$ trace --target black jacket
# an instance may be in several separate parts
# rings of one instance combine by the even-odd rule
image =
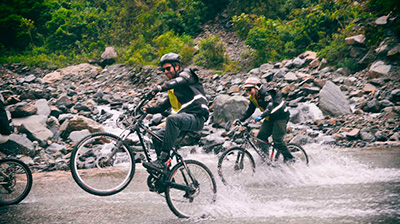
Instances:
[[[190,69],[184,69],[179,71],[177,77],[168,81],[161,86],[163,91],[173,90],[173,94],[175,95],[179,105],[179,109],[178,113],[185,112],[191,114],[195,114],[200,116],[207,120],[209,115],[208,106],[207,108],[208,102],[206,98],[204,90],[198,76]],[[147,108],[147,112],[151,114],[160,113],[172,107],[171,102],[171,95],[168,98],[158,105],[154,107]]]
[[[256,99],[252,99],[250,96],[250,103],[244,115],[240,120],[243,122],[253,114],[256,108],[259,108],[263,112],[261,116],[263,118],[269,117],[269,121],[280,120],[284,120],[289,118],[290,114],[286,106],[286,104],[282,99],[281,93],[274,89],[268,89],[264,86],[261,86]]]

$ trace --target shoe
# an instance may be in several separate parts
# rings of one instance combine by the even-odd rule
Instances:
[[[288,165],[294,164],[296,161],[296,160],[294,157],[290,159],[284,159],[284,163]]]
[[[159,157],[158,159],[152,162],[143,162],[143,166],[146,168],[156,170],[162,171],[163,170],[166,168],[166,161],[167,161],[169,157],[169,153],[163,152],[161,152]]]
[[[164,162],[160,159],[157,159],[157,160],[150,162],[143,162],[143,166],[146,168],[156,170],[164,170],[164,169],[166,166]]]

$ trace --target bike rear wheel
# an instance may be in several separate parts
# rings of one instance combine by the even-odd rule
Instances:
[[[33,180],[31,171],[27,165],[21,161],[16,159],[9,158],[7,159],[0,160],[0,205],[7,205],[16,204],[22,201],[29,193],[31,189]]]
[[[130,182],[133,178],[135,171],[135,167],[134,154],[125,143],[121,143],[122,140],[118,137],[109,133],[95,133],[83,138],[75,147],[71,154],[70,165],[72,175],[77,184],[84,190],[92,194],[100,196],[107,196],[115,194],[123,190]],[[116,153],[111,157],[111,152],[116,150]]]
[[[218,164],[218,173],[222,181],[226,185],[231,185],[240,184],[245,178],[253,175],[255,171],[255,164],[254,160],[252,156],[248,151],[243,148],[239,147],[234,147],[229,149],[222,154],[219,159]]]
[[[197,217],[201,217],[206,215],[210,205],[216,201],[216,185],[215,180],[210,170],[203,164],[197,161],[191,160],[187,160],[185,163],[190,173],[188,173],[183,163],[180,163],[173,167],[167,179],[168,182],[165,193],[168,206],[175,215],[181,218]]]

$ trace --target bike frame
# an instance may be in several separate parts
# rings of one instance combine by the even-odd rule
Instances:
[[[120,140],[115,148],[111,152],[109,158],[113,158],[117,151],[116,149],[120,148],[120,147],[128,136],[134,133],[138,135],[139,140],[147,161],[151,161],[149,150],[146,145],[144,139],[142,132],[144,131],[149,134],[158,141],[162,142],[163,140],[153,132],[150,128],[143,124],[143,119],[148,115],[145,113],[141,113],[140,117],[135,116],[141,109],[144,104],[147,100],[144,100],[135,108],[133,116],[136,119],[132,123],[134,124],[132,128],[130,128],[127,134],[122,133],[120,136]],[[175,157],[177,164],[182,162],[184,168],[188,174],[192,182],[194,183],[195,187],[197,187],[198,183],[196,179],[195,179],[184,161],[183,157],[177,152],[177,148],[173,146],[171,157],[166,164],[169,169],[171,163],[171,159]],[[188,182],[185,176],[186,186],[179,185],[171,182],[166,183],[174,188],[186,191],[190,191],[194,188],[188,185]],[[183,138],[184,134],[180,137]]]
[[[264,161],[268,160],[269,161],[274,161],[274,159],[276,160],[280,154],[278,150],[275,148],[273,144],[263,141],[254,136],[251,135],[247,126],[243,123],[241,123],[241,126],[245,128],[244,131],[244,136],[245,142],[240,145],[240,149],[241,148],[244,150],[242,151],[246,150],[246,146],[248,145],[252,147],[253,149],[262,159]],[[268,158],[265,154],[259,147],[257,147],[255,141],[261,141],[265,144],[267,144],[268,148],[271,148],[272,150]],[[243,159],[243,156],[240,158]],[[241,163],[242,165],[242,160]]]

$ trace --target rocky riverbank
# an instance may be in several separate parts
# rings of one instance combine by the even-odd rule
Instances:
[[[399,121],[400,105],[399,66],[388,65],[378,61],[362,71],[352,74],[345,69],[333,70],[329,67],[323,67],[313,52],[306,52],[295,59],[276,63],[267,63],[246,73],[228,73],[220,75],[200,68],[194,68],[202,79],[211,105],[213,104],[212,116],[203,131],[192,137],[188,144],[199,143],[208,152],[213,150],[207,147],[216,143],[222,143],[227,140],[221,133],[228,122],[242,115],[248,103],[241,87],[242,82],[249,76],[258,76],[267,86],[280,89],[290,107],[291,115],[288,132],[287,140],[301,144],[317,143],[348,147],[364,147],[399,144]],[[166,79],[157,69],[146,67],[139,71],[126,65],[120,64],[111,65],[104,68],[86,63],[53,71],[25,67],[15,64],[1,67],[1,92],[5,98],[15,126],[15,133],[11,134],[10,141],[0,149],[5,154],[17,154],[36,171],[68,170],[68,160],[73,146],[81,138],[90,133],[104,130],[104,122],[113,115],[97,107],[104,104],[118,111],[129,103],[135,103],[157,83]],[[162,122],[163,116],[149,116],[150,123],[156,125]],[[153,102],[165,97],[165,94],[159,94]],[[380,66],[391,66],[389,69]]]

